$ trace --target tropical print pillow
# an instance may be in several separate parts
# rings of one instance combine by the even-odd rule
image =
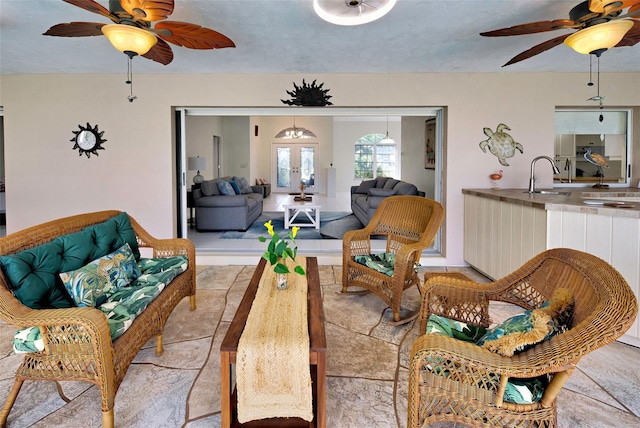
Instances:
[[[106,301],[108,294],[128,284],[140,275],[133,252],[127,242],[117,250],[90,263],[74,271],[60,273],[60,277],[70,295],[77,305],[81,307],[96,307]]]

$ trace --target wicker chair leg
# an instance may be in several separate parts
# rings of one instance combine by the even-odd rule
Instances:
[[[0,414],[0,427],[4,428],[10,412],[19,392],[24,381],[22,380],[16,380],[13,385],[11,389]]]
[[[156,338],[156,350],[155,352],[157,356],[159,356],[163,354],[163,342],[162,335],[157,335]]]
[[[391,326],[398,326],[406,324],[414,320],[419,316],[420,312],[419,310],[413,311],[406,309],[401,307],[398,312],[393,312],[393,319],[387,319],[387,320]]]
[[[102,416],[103,428],[114,428],[114,409],[112,408],[110,409],[102,412]]]
[[[194,294],[190,296],[190,309],[191,311],[195,311],[196,309],[196,298],[195,294]]]
[[[372,292],[370,291],[365,289],[348,291],[343,287],[343,291],[337,291],[336,294],[346,296],[359,296],[369,294]]]

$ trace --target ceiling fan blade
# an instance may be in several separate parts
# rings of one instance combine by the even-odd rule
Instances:
[[[112,20],[118,19],[108,10],[104,7],[98,3],[92,0],[62,0],[68,3],[76,6],[91,12],[96,13],[109,18]]]
[[[530,58],[534,56],[550,49],[563,43],[564,41],[570,34],[565,34],[537,45],[525,51],[514,57],[502,66],[504,67],[521,61]]]
[[[171,48],[163,39],[158,39],[157,43],[145,54],[141,56],[162,64],[166,65],[172,62],[173,58],[173,53]]]
[[[160,22],[155,26],[154,30],[157,35],[168,42],[191,49],[215,49],[220,48],[235,47],[235,44],[227,37],[215,31],[195,24],[173,21],[167,21],[165,22]]]
[[[120,6],[136,20],[142,20],[150,22],[163,20],[173,13],[174,7],[174,0],[120,0]]]
[[[634,26],[627,32],[623,38],[615,47],[633,46],[640,42],[640,20],[631,20],[634,22]]]
[[[551,31],[561,29],[569,29],[579,27],[573,20],[563,19],[558,20],[548,21],[541,21],[518,25],[506,28],[499,29],[481,33],[479,35],[490,37],[509,36],[530,34]]]
[[[62,23],[53,26],[42,35],[66,37],[100,36],[103,35],[101,28],[106,24],[101,23],[83,22],[73,22],[69,23]]]

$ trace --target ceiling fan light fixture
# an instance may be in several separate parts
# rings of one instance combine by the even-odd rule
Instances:
[[[584,54],[590,54],[596,51],[601,51],[612,48],[618,44],[629,30],[633,27],[634,23],[632,20],[615,20],[582,29],[572,34],[565,39],[564,43],[579,53]]]
[[[313,0],[314,10],[319,17],[332,24],[349,26],[365,24],[376,20],[387,14],[394,6],[397,0]]]
[[[109,24],[102,27],[102,31],[114,47],[121,52],[125,53],[132,52],[138,55],[145,55],[157,42],[157,38],[153,33],[134,26],[121,24]]]

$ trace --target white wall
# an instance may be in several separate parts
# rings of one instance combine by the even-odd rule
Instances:
[[[0,75],[0,106],[4,107],[5,143],[5,177],[7,185],[7,231],[11,232],[48,220],[77,213],[113,208],[127,211],[157,237],[176,236],[173,106],[247,107],[251,106],[282,107],[280,100],[291,83],[310,76],[287,75],[178,75],[160,74],[136,76],[136,102],[127,102],[128,89],[120,75],[93,75],[72,74],[68,75]],[[447,106],[447,148],[445,168],[446,226],[446,264],[462,264],[463,210],[462,188],[491,187],[488,174],[504,169],[503,187],[526,188],[531,160],[538,155],[554,155],[554,113],[556,106],[592,106],[583,73],[537,74],[517,73],[441,74],[330,74],[312,76],[329,89],[335,106]],[[607,105],[640,106],[640,73],[600,74]],[[508,124],[514,139],[524,145],[524,153],[509,159],[510,167],[501,166],[494,155],[480,152],[478,143],[486,138],[482,131],[485,126],[495,130],[499,123]],[[85,122],[97,124],[107,140],[99,156],[88,159],[72,150],[72,131]],[[553,185],[551,171],[543,168],[541,188]]]

